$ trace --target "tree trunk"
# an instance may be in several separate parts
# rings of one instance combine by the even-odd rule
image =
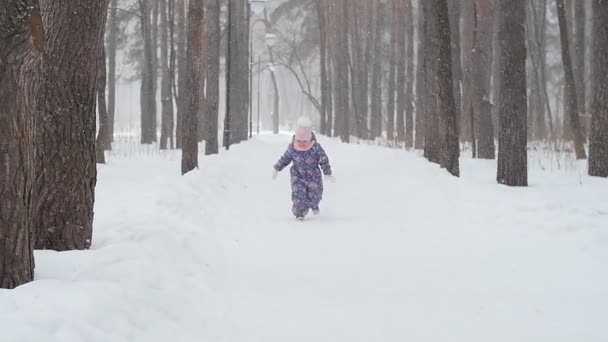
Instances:
[[[453,64],[449,17],[448,10],[448,0],[434,0],[435,11],[437,27],[436,47],[438,50],[438,65],[436,77],[438,81],[439,91],[439,108],[440,156],[440,165],[457,178],[460,174],[459,167],[459,141],[457,123],[457,112],[454,97],[454,89],[452,77]]]
[[[156,104],[155,97],[156,89],[155,85],[156,83],[155,76],[156,76],[154,59],[155,53],[153,50],[153,37],[152,26],[153,0],[141,0],[140,4],[142,7],[141,11],[142,15],[142,29],[144,56],[142,72],[141,96],[141,140],[142,144],[151,144],[157,141],[156,132]]]
[[[585,42],[586,32],[586,25],[587,17],[585,11],[585,1],[575,1],[575,11],[574,54],[574,75],[578,98],[577,100],[579,111],[579,115],[583,115],[587,113],[586,98],[585,66],[586,46]],[[586,125],[584,124],[585,120],[583,119],[581,123],[584,136],[587,136]]]
[[[556,0],[556,2],[560,31],[561,49],[564,72],[565,79],[566,93],[568,104],[568,109],[569,125],[574,137],[574,141],[576,156],[577,159],[586,159],[586,154],[584,146],[585,140],[579,118],[576,88],[570,52],[570,46],[568,36],[568,29],[566,19],[564,0]]]
[[[187,109],[186,106],[188,94],[186,88],[188,74],[187,47],[187,32],[185,0],[175,0],[175,15],[177,20],[176,27],[177,65],[178,80],[177,83],[177,92],[178,96],[177,101],[176,130],[175,136],[177,148],[182,148],[183,129],[183,118]]]
[[[316,0],[316,9],[319,22],[319,46],[320,78],[321,76],[320,84],[321,100],[320,123],[320,130],[322,134],[327,134],[327,111],[328,93],[327,60],[327,39],[326,18],[323,0]]]
[[[105,48],[103,44],[100,50],[101,52],[98,57],[98,68],[99,68],[97,80],[97,103],[99,127],[96,143],[96,162],[103,164],[105,163],[105,158],[104,151],[108,150],[106,146],[110,144],[108,113],[107,111],[105,94],[106,88],[106,59]]]
[[[9,2],[0,2],[0,64],[0,164],[0,221],[0,288],[11,289],[32,281],[34,276],[33,234],[35,229],[32,223],[32,191],[34,175],[35,148],[34,141],[36,126],[35,103],[39,87],[34,74],[37,70],[44,45],[44,32],[37,0],[20,0]]]
[[[424,142],[425,122],[424,117],[426,96],[425,89],[426,91],[424,61],[425,56],[424,49],[424,21],[423,14],[424,0],[418,0],[417,27],[417,59],[416,82],[415,126],[415,149],[424,149]]]
[[[478,157],[484,159],[495,159],[495,153],[494,130],[492,119],[492,107],[490,99],[492,53],[492,15],[489,0],[476,0],[475,9],[475,26],[473,58],[474,63],[475,93],[475,108],[477,112],[479,138]]]
[[[202,73],[204,60],[202,55],[203,51],[204,27],[203,17],[204,13],[204,5],[202,1],[190,1],[188,15],[187,64],[187,75],[185,87],[188,91],[184,94],[185,110],[183,121],[182,154],[182,174],[185,174],[198,167],[198,111],[201,104],[200,97],[200,88],[202,84]]]
[[[425,134],[424,157],[435,164],[440,162],[440,152],[439,123],[439,105],[438,82],[436,78],[438,65],[438,49],[436,45],[437,25],[437,17],[435,14],[433,1],[424,0],[423,8],[424,28],[423,32],[424,48],[424,59],[425,91],[426,101],[424,106],[425,110]]]
[[[37,202],[34,214],[34,223],[37,228],[36,248],[59,250],[87,249],[91,246],[95,187],[97,174],[95,160],[95,121],[96,83],[99,69],[98,56],[103,44],[108,0],[94,1],[81,0],[69,2],[43,2],[42,11],[47,29],[47,40],[43,58],[43,67],[39,76],[41,96],[38,116],[43,124],[37,130],[37,151],[36,198]]]
[[[406,81],[406,68],[407,64],[406,55],[406,22],[404,5],[406,0],[393,0],[397,2],[395,14],[397,21],[397,78],[397,84],[396,88],[397,96],[396,127],[397,139],[400,143],[405,141],[405,123]]]
[[[463,77],[461,57],[460,28],[461,6],[461,2],[464,0],[448,0],[448,10],[450,25],[451,50],[452,66],[452,79],[455,105],[457,121],[457,132],[460,131],[459,127],[463,110],[462,105],[462,81]]]
[[[166,149],[174,144],[172,140],[173,136],[174,121],[173,100],[171,89],[171,77],[169,65],[169,38],[167,4],[169,0],[160,0],[160,31],[161,79],[161,103],[162,107],[161,122],[161,132],[160,149]]]
[[[349,70],[348,66],[349,61],[348,50],[348,18],[346,9],[348,5],[347,0],[333,0],[335,6],[334,8],[336,16],[336,31],[334,55],[335,55],[333,66],[335,80],[336,122],[336,131],[342,141],[347,143],[350,141],[349,98]]]
[[[499,144],[497,178],[498,183],[513,186],[527,186],[527,105],[526,72],[525,63],[526,59],[525,28],[525,0],[513,0],[508,2],[499,2],[500,23],[498,33],[502,71],[501,86],[501,97],[499,113]]]
[[[399,34],[398,30],[399,28],[398,0],[392,0],[391,5],[391,23],[390,25],[391,29],[389,55],[389,71],[387,91],[388,91],[387,110],[387,125],[386,129],[387,133],[387,140],[390,141],[394,140],[395,121],[396,89],[397,62],[398,54],[398,38]]]
[[[207,131],[206,135],[205,154],[208,155],[219,153],[218,133],[219,99],[220,56],[220,48],[221,32],[220,20],[221,0],[206,0],[206,28],[205,32],[207,36],[206,40],[208,43],[206,91],[207,122],[206,125]]]
[[[589,153],[589,175],[600,177],[608,177],[608,65],[608,56],[604,50],[608,43],[608,8],[603,0],[594,0],[592,4],[593,22],[593,26],[592,33],[594,50],[591,66],[592,74],[592,88],[591,104],[592,120]]]
[[[370,135],[371,140],[382,136],[382,54],[382,44],[384,32],[383,28],[384,24],[384,13],[381,0],[376,0],[374,3],[374,27],[373,62],[372,74],[371,95]]]
[[[406,74],[405,99],[405,147],[409,148],[413,147],[414,123],[414,111],[413,107],[414,99],[414,82],[415,78],[414,71],[414,20],[412,0],[405,0],[405,14],[406,16],[405,23],[407,54],[406,60],[407,64]]]
[[[119,29],[117,15],[117,0],[111,0],[110,7],[108,33],[107,39],[108,43],[108,73],[107,77],[108,87],[108,134],[110,138],[110,143],[105,146],[108,150],[111,150],[111,144],[114,140],[115,113],[116,103],[116,58],[117,54],[118,32]]]

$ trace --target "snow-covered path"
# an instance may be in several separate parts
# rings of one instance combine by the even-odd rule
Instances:
[[[608,182],[590,178],[577,171],[544,172],[532,167],[529,189],[511,189],[494,184],[495,162],[462,159],[462,179],[456,179],[411,152],[321,140],[331,159],[337,184],[327,184],[321,215],[304,222],[295,222],[290,213],[290,192],[287,169],[274,183],[271,179],[272,165],[284,150],[289,136],[265,136],[235,147],[229,153],[200,159],[201,170],[179,177],[179,155],[174,152],[142,151],[139,146],[126,144],[113,152],[108,165],[100,169],[96,206],[94,246],[91,251],[62,253],[37,252],[37,281],[11,292],[0,291],[0,330],[11,342],[50,341],[163,341],[263,342],[522,341],[576,341],[599,342],[608,340],[608,272]]]
[[[598,341],[608,339],[604,320],[608,313],[608,277],[603,270],[608,260],[608,188],[605,182],[590,179],[582,186],[575,184],[580,179],[539,179],[530,189],[509,189],[495,185],[492,163],[464,163],[465,180],[456,180],[412,153],[371,147],[326,143],[338,183],[327,185],[321,215],[306,222],[295,222],[290,214],[288,175],[285,171],[276,183],[270,181],[271,165],[283,150],[285,138],[270,138],[235,148],[235,158],[221,161],[223,167],[201,171],[211,179],[227,179],[226,195],[214,205],[226,264],[225,289],[228,299],[224,341],[328,341],[570,341],[580,339]]]

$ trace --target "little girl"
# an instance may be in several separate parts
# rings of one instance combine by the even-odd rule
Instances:
[[[292,212],[298,220],[302,220],[311,209],[314,215],[319,215],[319,204],[322,198],[323,192],[323,183],[321,169],[329,182],[335,182],[327,155],[321,145],[317,142],[312,130],[312,123],[306,118],[299,118],[294,136],[291,143],[284,154],[274,166],[273,179],[276,179],[278,172],[282,170],[291,163],[293,164],[290,170],[291,176],[292,198],[293,205]]]

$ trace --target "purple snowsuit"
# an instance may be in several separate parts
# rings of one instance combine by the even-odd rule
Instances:
[[[308,151],[297,151],[294,147],[294,142],[291,143],[284,154],[274,166],[274,170],[281,171],[292,162],[293,164],[290,170],[291,175],[292,197],[293,206],[292,211],[296,217],[304,217],[310,209],[318,210],[323,193],[323,182],[320,168],[326,176],[332,173],[328,158],[322,146],[318,143],[313,135],[314,144]]]

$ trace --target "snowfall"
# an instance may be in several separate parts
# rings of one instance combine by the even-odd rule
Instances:
[[[179,151],[158,151],[155,146],[142,147],[133,139],[119,137],[106,165],[100,165],[96,195],[93,247],[88,251],[66,252],[36,251],[36,280],[13,291],[0,290],[0,342],[127,342],[342,342],[444,341],[591,342],[608,341],[608,180],[586,176],[586,162],[577,162],[566,154],[530,149],[529,188],[509,188],[495,183],[496,162],[470,159],[463,150],[460,179],[421,158],[420,152],[361,144],[344,144],[328,137],[319,137],[332,162],[336,183],[327,183],[320,215],[298,222],[292,217],[288,171],[282,172],[276,181],[271,180],[272,167],[289,143],[290,135],[262,135],[215,156],[199,158],[200,169],[181,177]]]

